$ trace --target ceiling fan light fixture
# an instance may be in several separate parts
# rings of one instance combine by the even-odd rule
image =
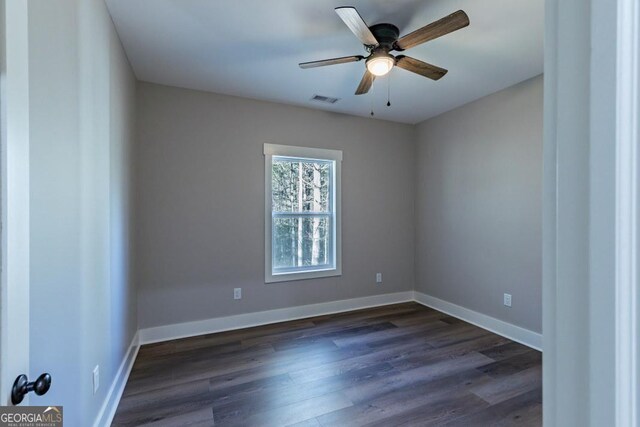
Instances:
[[[372,74],[378,77],[383,76],[389,73],[395,64],[395,60],[393,56],[387,53],[380,53],[372,55],[367,61],[366,66],[368,71]]]
[[[400,68],[435,81],[440,79],[446,74],[447,70],[405,55],[392,56],[389,52],[394,51],[400,52],[438,38],[465,27],[469,25],[469,17],[463,10],[459,10],[447,16],[422,27],[400,38],[398,27],[390,23],[380,23],[369,27],[355,8],[349,5],[335,8],[336,12],[351,31],[363,44],[366,52],[370,54],[366,59],[361,55],[348,56],[317,61],[299,63],[300,68],[305,69],[360,61],[365,59],[366,70],[354,94],[361,95],[368,93],[376,77],[385,76],[396,66]]]

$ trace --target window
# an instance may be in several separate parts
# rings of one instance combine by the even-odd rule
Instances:
[[[265,283],[333,276],[341,275],[340,191],[340,180],[342,151],[264,144],[265,162]]]

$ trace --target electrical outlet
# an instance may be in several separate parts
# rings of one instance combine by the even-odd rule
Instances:
[[[382,273],[376,273],[376,283],[380,284],[381,282],[382,284]]]
[[[234,300],[237,300],[242,299],[242,289],[240,288],[234,288]]]
[[[93,394],[96,394],[99,388],[100,379],[99,365],[96,365],[96,366],[93,371]]]
[[[510,307],[512,306],[512,295],[507,293],[504,293],[504,302],[503,302],[505,306]]]

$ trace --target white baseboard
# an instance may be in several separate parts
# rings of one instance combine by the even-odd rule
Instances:
[[[182,323],[142,329],[139,330],[140,345],[194,336],[245,328],[323,315],[398,303],[412,301],[414,292],[407,291],[395,293],[379,295],[343,300],[286,308],[222,317]]]
[[[413,301],[450,315],[540,351],[542,351],[542,335],[492,317],[416,291],[394,293],[278,309],[202,320],[142,329],[137,332],[111,386],[104,403],[94,423],[94,427],[108,426],[111,424],[139,349],[141,345],[207,334],[270,324],[323,315]]]
[[[405,291],[391,294],[387,294],[278,309],[181,323],[141,329],[138,332],[140,345],[251,327],[317,316],[392,304],[413,301],[440,311],[540,351],[542,347],[542,335],[532,331],[417,291]]]
[[[118,370],[113,380],[104,402],[94,422],[94,427],[107,427],[111,425],[135,360],[140,347],[139,338],[139,331],[134,336],[127,352],[124,357]]]
[[[428,295],[420,292],[414,291],[414,297],[415,301],[426,306],[453,316],[480,327],[542,352],[542,335],[532,331],[492,317],[469,309]]]

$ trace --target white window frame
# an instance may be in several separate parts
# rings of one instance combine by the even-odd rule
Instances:
[[[265,283],[270,283],[299,280],[337,276],[341,276],[342,272],[341,217],[341,174],[342,150],[335,150],[292,146],[264,143],[265,167]],[[333,229],[334,257],[334,268],[324,268],[316,270],[292,271],[274,273],[272,266],[272,217],[272,161],[274,156],[298,158],[313,160],[334,161],[332,190],[334,215],[335,223]]]

